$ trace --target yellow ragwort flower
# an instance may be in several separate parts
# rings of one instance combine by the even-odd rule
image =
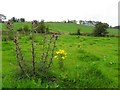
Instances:
[[[55,53],[58,54],[59,54],[59,50],[58,52]]]
[[[55,60],[57,57],[58,56],[54,56]]]
[[[66,57],[62,57],[63,61],[65,58]]]

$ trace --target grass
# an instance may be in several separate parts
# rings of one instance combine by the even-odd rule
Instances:
[[[61,49],[65,50],[67,53],[67,57],[64,61],[64,69],[62,72],[59,68],[58,61],[55,59],[53,59],[53,65],[51,68],[51,73],[49,73],[50,78],[40,78],[40,77],[28,79],[29,78],[21,78],[20,74],[18,74],[19,69],[15,53],[15,49],[13,41],[9,39],[6,41],[2,41],[2,87],[5,88],[117,88],[118,86],[118,38],[114,37],[101,37],[81,36],[79,37],[74,35],[62,34],[63,35],[59,35],[56,48],[55,51],[57,51]],[[54,23],[45,23],[54,31],[59,31],[64,33],[73,32],[79,27],[83,28],[81,31],[83,30],[91,32],[93,28],[93,27],[78,25],[74,24]],[[21,48],[22,46],[22,52],[25,58],[25,61],[29,63],[32,60],[30,51],[31,49],[30,43],[30,39],[28,35],[20,34],[19,38],[20,46]],[[41,35],[36,35],[35,38],[35,46],[36,58],[36,62],[40,62],[39,58],[40,58],[41,54],[42,40],[43,36]],[[20,25],[18,22],[15,27],[16,28],[20,27]],[[116,33],[113,31],[111,31],[111,33]],[[29,24],[31,23],[26,23]]]
[[[49,30],[57,32],[70,33],[71,32],[72,33],[76,32],[79,27],[81,31],[83,33],[92,33],[94,29],[94,27],[92,26],[83,25],[71,23],[67,23],[53,22],[46,22],[48,23],[44,23],[51,29]],[[26,23],[22,22],[18,22],[20,23],[14,23],[14,30],[16,30],[26,25],[31,29],[31,23],[29,22],[24,22]],[[114,29],[108,28],[108,30],[109,34],[118,35],[118,29]],[[2,29],[5,30],[6,30],[5,25],[6,24],[1,25],[3,26]]]
[[[117,38],[100,38],[86,37],[82,37],[78,38],[75,36],[65,35],[67,36],[61,35],[58,41],[56,50],[59,49],[64,49],[67,53],[67,57],[64,61],[65,65],[65,72],[61,72],[58,67],[58,64],[56,60],[54,60],[54,65],[52,68],[53,75],[56,75],[56,78],[60,79],[59,83],[58,81],[58,86],[60,82],[61,87],[95,87],[108,87],[112,88],[113,87],[117,87],[117,81],[116,83],[118,76],[117,78],[118,73],[117,69],[118,65],[117,66],[118,61],[117,52]],[[27,79],[27,81],[23,79],[18,80],[18,77],[14,76],[16,70],[17,64],[16,57],[15,59],[14,45],[12,41],[7,41],[9,42],[3,42],[3,52],[2,50],[3,58],[3,87],[37,87],[36,86],[35,82],[38,86],[39,84],[36,82],[30,80],[30,82]],[[31,59],[30,56],[30,43],[27,39],[21,38],[22,48],[23,53],[27,60]],[[93,44],[95,39],[100,40],[95,44]],[[66,74],[68,75],[67,80],[68,81],[64,80]],[[38,52],[38,48],[40,51],[40,47],[39,49],[37,45],[36,47],[36,52]],[[22,84],[23,82],[27,82],[28,81],[30,83],[26,84]],[[112,44],[109,44],[109,48],[107,44],[108,42],[112,42]],[[80,43],[82,45],[80,49],[78,46],[80,46],[78,44]],[[75,84],[70,80],[75,80],[76,83]],[[81,42],[82,39],[85,38],[85,40]],[[36,55],[36,59],[40,57]],[[41,83],[39,80],[40,84],[40,85],[44,87],[44,85],[41,85]],[[11,79],[10,82],[6,82],[10,79]],[[63,84],[62,82],[61,78],[62,80],[63,78]],[[102,84],[103,80],[105,80],[104,83],[103,82]],[[89,76],[86,75],[90,74],[89,75]],[[105,46],[102,45],[104,44]],[[107,53],[102,53],[105,52]],[[112,62],[113,64],[110,63]],[[72,41],[72,45],[71,43]],[[92,46],[91,44],[92,42]],[[62,77],[61,75],[62,73]],[[78,74],[78,78],[77,76]]]

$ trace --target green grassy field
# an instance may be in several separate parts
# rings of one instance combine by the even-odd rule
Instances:
[[[55,51],[59,51],[57,50],[62,49],[67,53],[67,56],[64,61],[64,69],[62,72],[59,68],[58,61],[54,57],[53,61],[53,65],[51,68],[51,77],[55,76],[55,82],[51,82],[51,80],[42,79],[38,77],[37,79],[32,79],[22,78],[16,73],[20,70],[19,69],[15,53],[15,48],[14,44],[12,40],[4,41],[2,41],[2,87],[5,88],[65,88],[95,88],[117,88],[118,86],[118,38],[114,37],[102,37],[82,36],[78,37],[77,35],[61,34],[63,35],[59,35]],[[74,24],[56,23],[46,23],[52,31],[59,31],[64,33],[75,32],[79,27],[81,30],[81,32],[92,32],[92,31],[94,27],[87,26]],[[31,50],[29,35],[20,34],[19,38],[20,46],[21,48],[22,46],[22,52],[24,56],[26,61],[30,61],[32,57],[31,58],[31,54],[30,50]],[[41,35],[37,34],[36,36],[35,34],[35,42],[36,62],[40,62],[39,58],[41,57],[41,53],[42,41],[43,35]],[[15,23],[15,27],[13,28],[17,29],[21,27],[24,23]],[[109,29],[108,29],[111,34],[117,34],[118,32],[117,30]],[[25,23],[26,24],[30,26],[28,27],[31,27],[30,23]],[[3,24],[3,29],[4,31],[5,27]]]
[[[76,32],[79,27],[81,31],[81,32],[86,33],[92,33],[94,28],[93,26],[89,26],[77,24],[71,23],[66,23],[52,22],[46,22],[48,23],[44,23],[50,28],[51,31],[56,31],[57,33],[57,31],[66,33],[70,33],[71,31],[71,33]],[[14,30],[16,30],[26,25],[30,28],[31,28],[31,23],[27,22],[25,23],[19,22],[21,23],[14,23]],[[113,29],[109,28],[108,30],[109,34],[111,34],[118,35],[118,29]],[[5,26],[3,23],[2,28],[4,30],[6,30]]]

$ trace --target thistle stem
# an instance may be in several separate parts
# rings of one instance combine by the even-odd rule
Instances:
[[[34,30],[32,30],[31,41],[31,46],[32,52],[31,50],[32,54],[32,63],[33,69],[33,73],[35,76],[35,58],[34,45]]]
[[[54,52],[56,45],[57,38],[55,38],[53,47],[51,56],[50,61],[49,65],[48,63],[48,67],[49,69],[52,63],[52,61],[54,54]]]
[[[45,58],[44,63],[48,60],[47,59],[49,53],[50,47],[52,40],[53,36],[52,38],[51,36],[50,41],[48,45],[48,48],[47,49]]]

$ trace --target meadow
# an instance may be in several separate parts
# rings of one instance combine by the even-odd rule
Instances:
[[[58,39],[56,45],[55,52],[59,50],[63,50],[67,53],[67,57],[63,60],[64,64],[64,70],[60,70],[59,67],[58,61],[54,57],[53,60],[53,64],[50,70],[49,77],[50,78],[40,78],[39,76],[36,78],[21,78],[21,76],[18,72],[19,70],[18,63],[16,58],[15,47],[13,40],[7,38],[7,40],[4,40],[5,35],[3,33],[2,48],[2,87],[5,88],[118,88],[118,37],[99,37],[87,36],[69,35],[70,31],[72,33],[77,31],[78,28],[80,28],[82,32],[87,33],[85,32],[90,33],[93,31],[94,27],[92,26],[81,25],[69,23],[60,23],[56,22],[56,23],[51,22],[47,22],[46,25],[49,26],[51,32],[59,32],[62,34],[58,35]],[[25,58],[26,62],[30,63],[32,58],[31,55],[31,50],[30,39],[29,34],[19,34],[19,41],[22,52]],[[39,34],[35,34],[35,54],[36,62],[40,63],[40,58],[42,53],[43,35],[44,34]],[[31,23],[24,23],[20,22],[22,23],[14,23],[14,30],[16,30],[22,27],[22,26],[27,25],[31,28]],[[118,35],[118,30],[116,29],[107,29],[110,34]],[[6,31],[5,25],[3,23],[2,27],[2,31]],[[51,37],[51,33],[46,36]]]

